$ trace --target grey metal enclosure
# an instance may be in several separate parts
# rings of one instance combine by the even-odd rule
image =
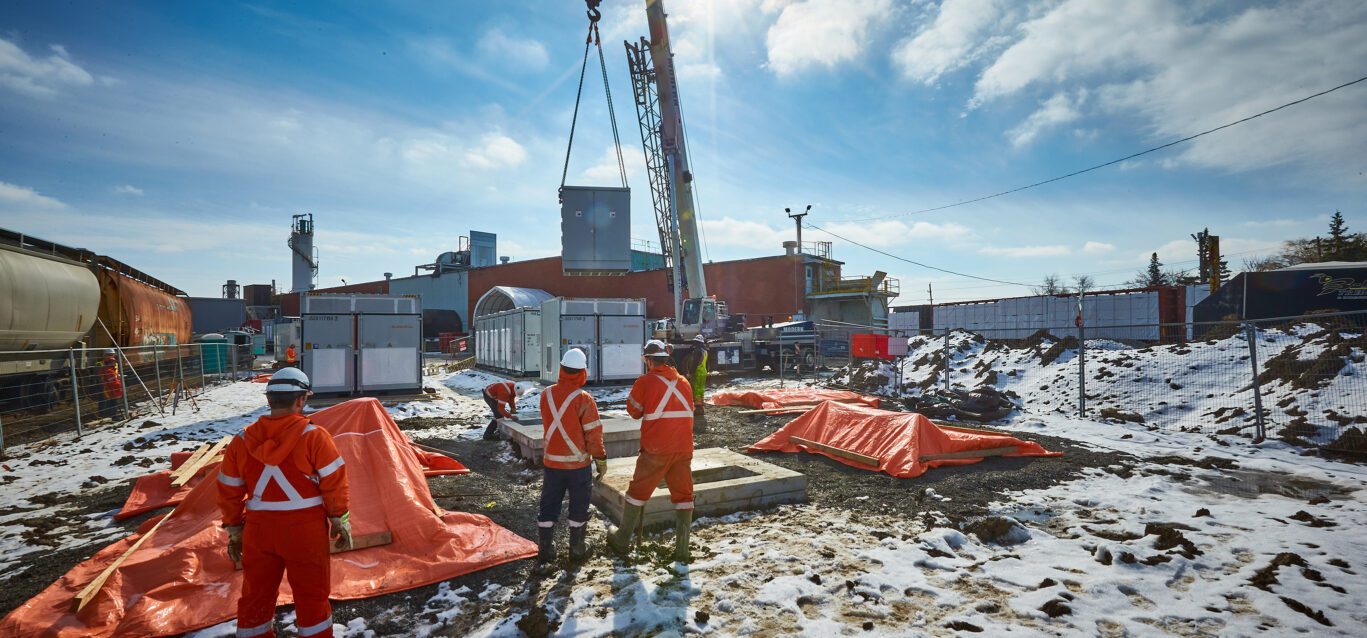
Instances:
[[[517,308],[479,317],[475,323],[476,349],[476,365],[483,368],[520,376],[538,374],[541,369],[539,354],[542,328],[540,318],[541,311],[537,308]]]
[[[304,347],[300,353],[302,370],[309,375],[315,393],[347,393],[389,390],[421,390],[422,318],[420,300],[414,297],[375,295],[304,295],[301,300],[300,337]]]
[[[593,382],[608,382],[634,379],[643,372],[643,365],[640,359],[646,337],[645,303],[644,299],[597,299],[556,298],[543,302],[541,312],[542,334],[542,381],[553,382],[558,374],[559,362],[565,351],[577,347],[584,351],[588,360],[588,381]]]
[[[361,391],[415,389],[421,388],[421,365],[422,325],[420,315],[364,315],[358,315],[357,333],[359,343],[357,388]]]
[[[570,275],[605,275],[624,274],[631,271],[630,206],[630,189],[617,187],[590,187],[564,186],[562,193],[562,264],[564,273]]]
[[[301,355],[301,368],[309,378],[314,393],[327,393],[350,392],[355,388],[354,362],[355,344],[355,315],[349,314],[312,314],[301,316],[301,335],[304,345]]]

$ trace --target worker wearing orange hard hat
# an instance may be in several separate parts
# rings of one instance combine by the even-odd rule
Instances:
[[[625,556],[629,553],[633,534],[644,512],[645,505],[662,479],[667,484],[676,515],[675,561],[687,563],[690,559],[688,543],[694,505],[691,465],[694,446],[693,435],[693,393],[690,384],[671,364],[671,350],[663,341],[651,340],[645,346],[643,355],[648,371],[636,380],[629,394],[627,408],[631,417],[641,419],[641,452],[637,460],[634,474],[625,496],[626,502],[621,526],[607,538],[608,544],[617,554]]]
[[[595,399],[581,388],[587,380],[587,361],[584,352],[577,348],[572,348],[563,355],[556,383],[541,393],[540,408],[543,423],[544,445],[543,460],[544,472],[538,519],[539,559],[542,563],[555,560],[554,527],[559,518],[562,502],[567,494],[569,498],[568,524],[570,532],[570,560],[581,561],[589,555],[586,540],[590,501],[594,480],[601,479],[606,470],[606,453],[604,447],[602,426]]]
[[[297,368],[283,368],[272,375],[265,390],[270,412],[235,436],[227,446],[218,474],[218,504],[228,536],[228,556],[243,565],[243,584],[238,604],[237,637],[274,636],[275,605],[282,576],[288,577],[295,603],[297,634],[305,638],[333,636],[330,602],[330,555],[334,536],[339,551],[352,548],[348,482],[345,464],[328,432],[314,425],[301,413],[312,390],[307,376]]]

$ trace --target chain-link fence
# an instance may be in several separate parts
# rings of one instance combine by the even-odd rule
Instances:
[[[906,337],[905,351],[886,329],[819,321],[809,344],[816,364],[807,369],[789,365],[787,373],[812,377],[812,369],[826,369],[826,383],[902,398],[910,408],[961,420],[991,421],[1017,410],[1027,414],[1059,413],[1087,419],[1139,423],[1158,429],[1243,437],[1253,440],[1278,439],[1302,446],[1357,453],[1367,452],[1367,312],[1322,314],[1261,320],[1202,323],[1039,327],[1011,326],[977,330],[923,331]]]
[[[198,400],[205,387],[249,377],[258,364],[249,344],[199,343],[184,345],[152,346],[113,349],[91,348],[0,353],[0,449],[74,430],[79,436],[88,429],[152,414],[171,414]]]

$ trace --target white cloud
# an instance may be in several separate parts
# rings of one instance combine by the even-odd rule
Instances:
[[[621,170],[618,163],[618,156],[613,146],[609,146],[604,149],[598,162],[583,172],[581,178],[583,184],[608,185],[616,185],[620,183],[621,175]],[[638,156],[633,156],[631,147],[622,148],[623,156],[623,162],[627,171],[628,181],[639,183],[645,179],[641,171],[641,161],[635,161]]]
[[[58,94],[63,88],[90,85],[94,80],[93,76],[83,68],[70,60],[70,55],[61,44],[50,45],[51,55],[34,57],[25,52],[14,42],[0,38],[0,85],[19,93],[33,97],[49,98]]]
[[[866,245],[888,249],[908,249],[914,247],[917,242],[961,242],[972,238],[974,234],[970,228],[953,222],[939,223],[920,221],[909,223],[898,220],[885,220],[866,222],[831,222],[819,225],[835,234]],[[803,239],[830,239],[818,231]]]
[[[549,62],[549,56],[543,44],[535,39],[511,36],[498,29],[491,29],[482,36],[477,45],[479,52],[484,60],[504,67],[527,71],[538,71],[544,69]]]
[[[944,0],[933,23],[914,36],[901,41],[892,52],[892,60],[906,78],[929,85],[935,83],[941,76],[970,64],[977,58],[986,44],[985,36],[1000,17],[1003,10],[1001,0]]]
[[[503,168],[514,167],[522,163],[526,159],[527,155],[525,148],[515,140],[500,133],[490,133],[485,135],[477,147],[466,151],[464,158],[470,163],[485,168]]]
[[[1144,133],[1157,142],[1175,139],[1245,117],[1360,76],[1360,61],[1367,58],[1367,4],[1354,0],[1314,0],[1273,4],[1236,3],[1220,5],[1182,3],[1178,0],[1137,0],[1121,3],[1062,0],[1014,28],[1013,43],[991,61],[978,77],[970,107],[980,107],[1035,87],[1064,92],[1091,85],[1095,108],[1110,115],[1140,119]],[[1367,96],[1351,89],[1186,144],[1168,153],[1159,165],[1170,167],[1191,166],[1243,172],[1292,162],[1355,175],[1360,171],[1360,140],[1367,139]]]
[[[67,208],[64,203],[56,199],[42,195],[31,188],[16,185],[0,181],[0,207],[6,210],[39,209],[50,210]]]
[[[1093,241],[1087,241],[1084,245],[1082,249],[1084,253],[1095,255],[1113,252],[1116,250],[1116,246],[1109,243]]]
[[[121,185],[113,188],[113,193],[117,195],[141,196],[145,193],[142,189],[131,185]]]
[[[748,220],[742,220],[727,216],[719,219],[704,218],[701,223],[710,247],[733,247],[754,249],[758,247],[775,252],[779,249],[784,241],[795,240],[795,230],[791,227],[775,228],[764,223]]]
[[[980,254],[1021,258],[1064,256],[1072,253],[1072,249],[1065,245],[1029,245],[1025,246],[1005,247],[986,246],[977,250]]]
[[[868,41],[868,35],[877,20],[886,17],[891,11],[891,0],[806,0],[784,5],[776,22],[767,32],[768,67],[780,76],[790,76],[811,67],[831,68],[858,58]]]
[[[1041,133],[1051,128],[1077,120],[1081,115],[1077,108],[1086,97],[1083,91],[1076,100],[1064,92],[1054,95],[1024,121],[1008,131],[1006,136],[1013,146],[1019,148],[1029,145]]]

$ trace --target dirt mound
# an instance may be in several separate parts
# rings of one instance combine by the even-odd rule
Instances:
[[[1336,329],[1319,331],[1305,335],[1301,344],[1290,346],[1277,355],[1267,360],[1257,380],[1262,384],[1285,383],[1302,390],[1316,390],[1329,384],[1349,362],[1363,363],[1366,358],[1361,354],[1355,354],[1354,350],[1367,351],[1367,333],[1358,328],[1353,334]],[[1319,352],[1304,360],[1300,357],[1307,348]]]
[[[951,419],[984,423],[995,421],[1006,418],[1017,408],[1012,399],[1019,398],[1012,392],[1003,392],[991,386],[983,386],[969,391],[959,389],[903,398],[903,405],[910,411],[917,412],[933,419]]]

